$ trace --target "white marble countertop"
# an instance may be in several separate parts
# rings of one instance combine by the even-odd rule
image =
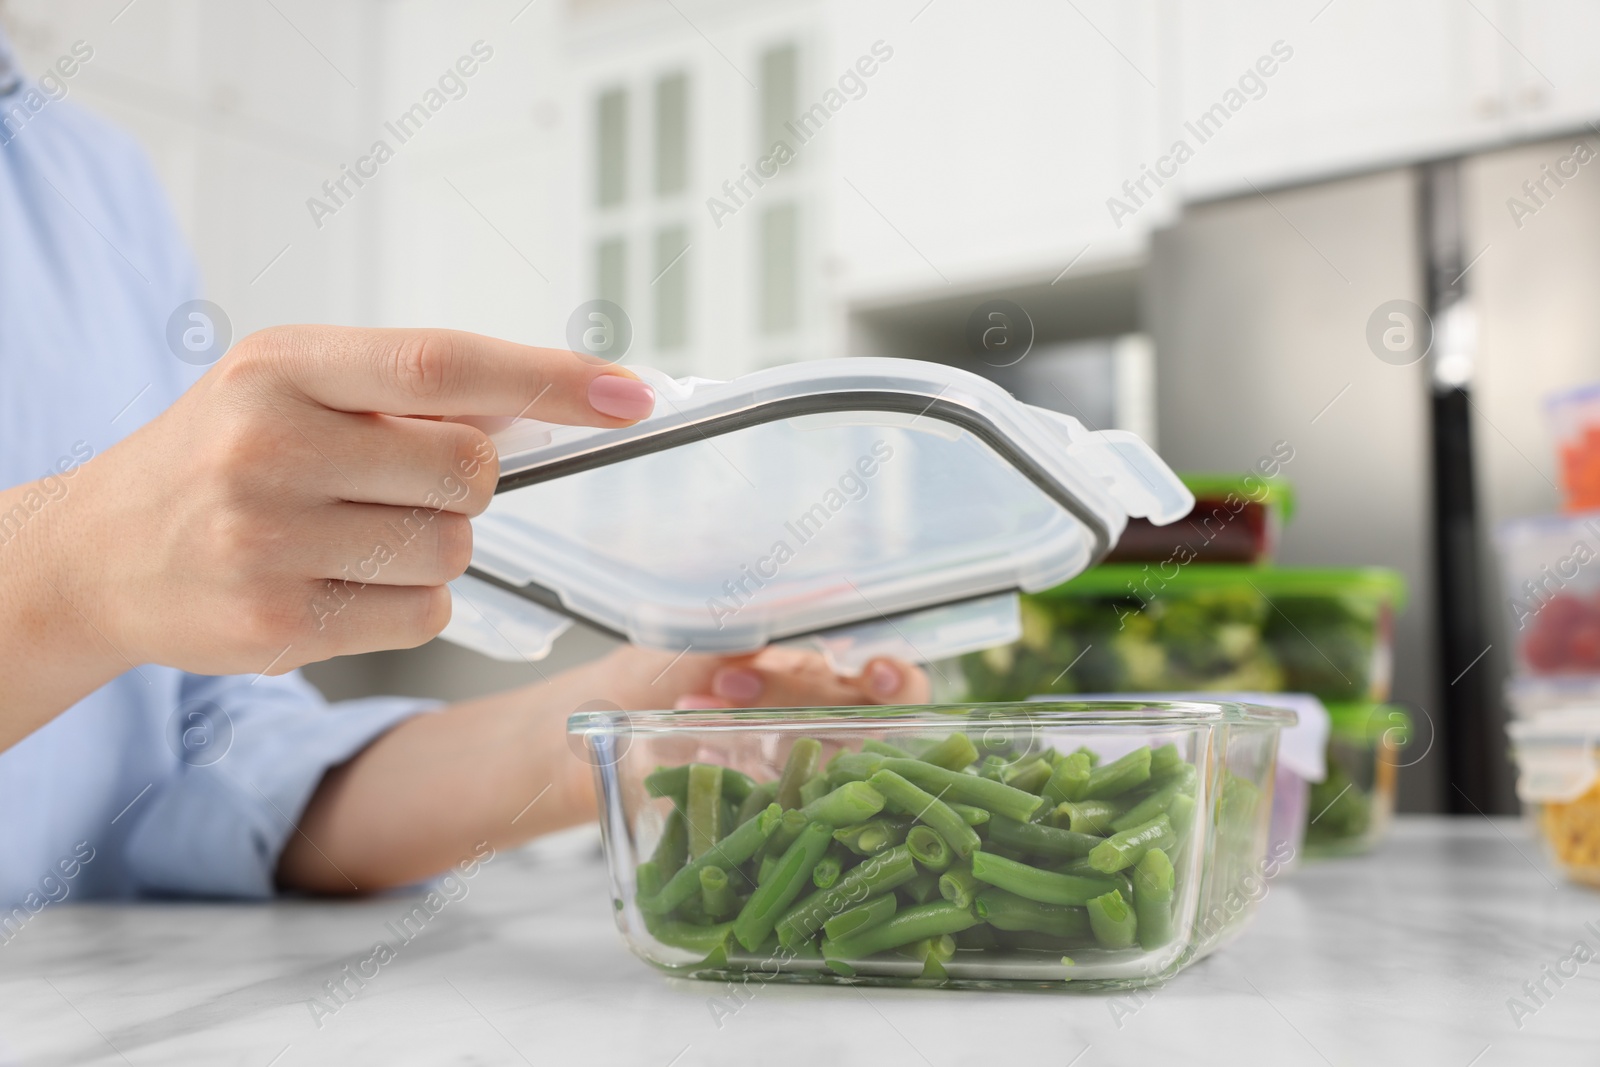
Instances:
[[[662,978],[628,954],[612,925],[604,871],[590,830],[493,859],[408,942],[392,932],[417,898],[388,897],[353,903],[66,905],[47,908],[0,950],[0,1065],[187,1064],[293,1067],[306,1064],[624,1064],[656,1067],[759,1063],[951,1067],[988,1061],[997,1054],[1030,1067],[1097,1067],[1108,1064],[1493,1066],[1600,1063],[1600,957],[1558,983],[1547,976],[1583,940],[1600,956],[1600,893],[1564,884],[1515,820],[1411,818],[1373,856],[1305,865],[1272,883],[1254,924],[1240,939],[1157,990],[1134,997],[765,986],[735,1010],[719,984]],[[310,1007],[323,985],[368,956],[380,939],[400,947],[337,1011]],[[1542,980],[1549,995],[1535,1002],[1522,987]],[[1532,1010],[1514,1020],[1512,996]]]

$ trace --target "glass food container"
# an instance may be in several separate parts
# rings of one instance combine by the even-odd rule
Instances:
[[[1295,720],[1290,711],[1231,703],[1060,702],[1052,703],[664,713],[585,712],[568,721],[595,767],[616,923],[628,947],[643,960],[673,975],[727,981],[851,982],[981,988],[1129,988],[1160,982],[1225,943],[1245,925],[1285,857],[1268,850],[1268,827],[1280,729]]]
[[[1519,773],[1517,790],[1550,857],[1571,880],[1600,888],[1600,766],[1596,759],[1596,738],[1600,736],[1600,707],[1547,713],[1534,720],[1510,722],[1507,727]]]
[[[1600,382],[1559,392],[1548,397],[1544,404],[1547,425],[1556,443],[1566,510],[1574,512],[1600,508]]]
[[[955,667],[941,664],[935,678],[940,699],[1011,700],[1042,693],[1183,691],[1190,690],[1307,692],[1327,701],[1383,700],[1388,697],[1392,668],[1393,621],[1404,602],[1404,583],[1398,572],[1376,568],[1284,568],[1210,564],[1165,568],[1159,565],[1110,564],[1097,567],[1045,593],[1023,598],[1021,640],[963,656]]]
[[[1306,854],[1311,857],[1354,854],[1367,851],[1387,834],[1394,810],[1401,748],[1410,741],[1411,719],[1404,709],[1393,705],[1357,702],[1327,704],[1330,722],[1325,779],[1310,786],[1305,837]]]
[[[1511,669],[1523,677],[1578,680],[1600,675],[1600,511],[1580,514],[1543,516],[1505,521],[1496,528],[1495,538],[1506,594],[1506,628],[1515,646]]]
[[[1294,495],[1285,479],[1255,475],[1181,473],[1179,477],[1195,498],[1194,510],[1178,522],[1160,527],[1144,519],[1131,519],[1118,543],[1107,556],[1107,562],[1138,562],[1159,563],[1188,555],[1193,562],[1258,564],[1270,561],[1283,526],[1293,515]]]

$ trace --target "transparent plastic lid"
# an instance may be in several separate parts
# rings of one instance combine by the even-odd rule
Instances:
[[[812,639],[840,666],[852,670],[871,656],[888,654],[923,661],[1016,639],[1016,591],[1040,591],[1072,577],[1105,555],[1132,515],[1167,524],[1188,514],[1194,498],[1150,448],[1131,432],[1087,430],[1075,419],[1022,404],[984,378],[943,365],[894,358],[803,362],[720,382],[638,371],[658,392],[656,411],[637,425],[613,431],[522,421],[497,436],[502,477],[494,504],[474,522],[476,548],[468,574],[452,585],[456,613],[444,636],[499,658],[538,658],[573,617],[636,644],[665,650],[732,653],[800,637]]]

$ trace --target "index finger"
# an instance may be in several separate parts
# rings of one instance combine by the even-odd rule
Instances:
[[[334,410],[405,415],[526,417],[554,423],[607,427],[626,425],[650,414],[655,400],[654,391],[629,371],[611,364],[597,364],[566,350],[533,347],[471,333],[433,329],[372,329],[298,326],[265,332],[262,343],[287,349],[272,355],[291,386],[310,400]]]

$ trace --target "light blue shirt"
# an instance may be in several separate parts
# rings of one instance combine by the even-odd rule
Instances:
[[[277,859],[325,771],[353,756],[380,733],[427,706],[412,700],[376,699],[329,706],[301,677],[205,677],[143,664],[124,674],[0,756],[0,941],[24,916],[10,905],[51,899],[165,894],[258,897],[271,895]],[[30,482],[103,452],[164,409],[205,370],[176,359],[166,340],[168,318],[177,306],[200,295],[196,270],[150,166],[130,137],[64,99],[50,100],[32,81],[9,78],[9,46],[0,34],[0,487]],[[0,514],[0,568],[17,532]],[[44,498],[75,491],[71,475],[48,482]]]

